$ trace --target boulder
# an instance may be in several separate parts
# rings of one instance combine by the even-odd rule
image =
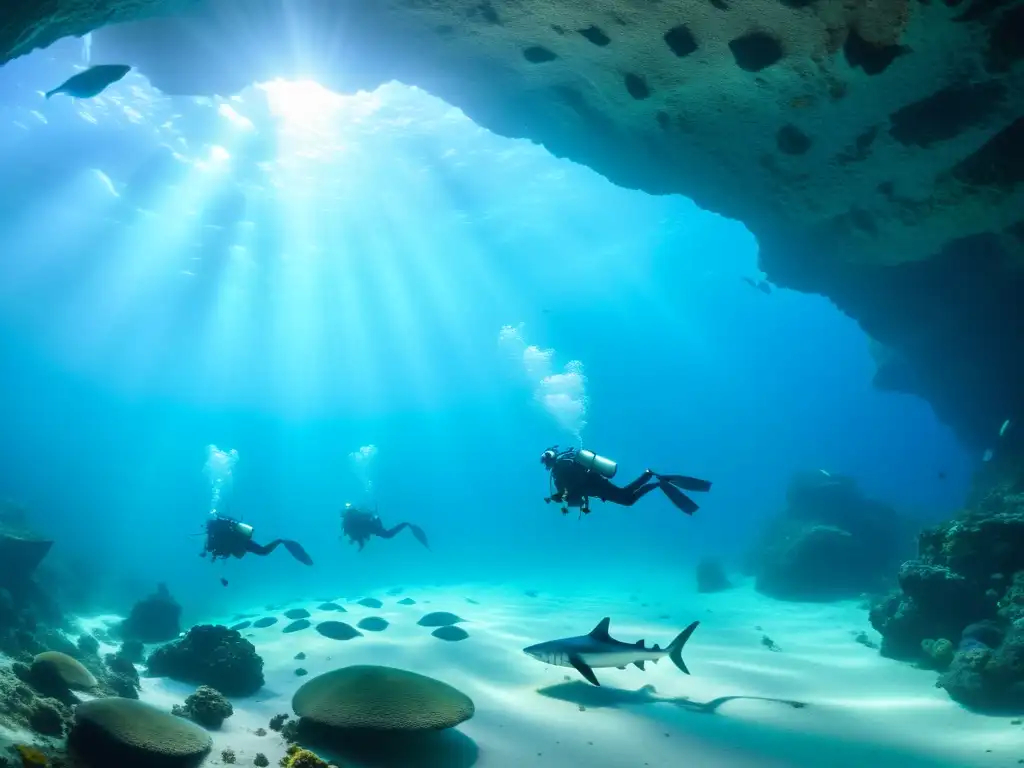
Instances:
[[[864,593],[883,591],[901,562],[912,550],[911,524],[890,507],[864,496],[852,479],[816,471],[796,474],[791,482],[787,494],[787,505],[782,513],[768,520],[757,543],[747,561],[755,577],[758,591],[778,599],[799,600],[830,600],[854,598]]]

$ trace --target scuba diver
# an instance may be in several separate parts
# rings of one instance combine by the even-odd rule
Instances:
[[[570,448],[560,452],[557,445],[546,450],[541,457],[541,462],[550,472],[551,495],[545,499],[546,504],[553,501],[563,503],[562,513],[567,514],[570,507],[578,507],[582,514],[590,514],[590,497],[625,506],[631,506],[656,488],[660,489],[675,506],[688,515],[697,511],[698,505],[682,491],[708,492],[712,486],[709,481],[681,475],[664,475],[647,470],[626,486],[618,486],[610,481],[617,471],[616,463],[589,450]]]
[[[226,559],[230,557],[241,558],[248,553],[263,556],[268,555],[276,549],[278,545],[283,545],[294,558],[305,565],[313,565],[311,558],[299,543],[286,539],[276,539],[263,546],[253,541],[253,526],[216,514],[212,514],[206,524],[206,540],[204,549],[200,556],[210,555],[211,560]]]
[[[425,533],[419,526],[406,522],[402,522],[389,529],[385,529],[376,509],[372,512],[347,503],[341,513],[343,535],[348,537],[351,543],[357,543],[361,552],[371,536],[375,536],[386,539],[391,539],[404,529],[408,527],[416,539],[425,547],[429,549],[428,541]]]

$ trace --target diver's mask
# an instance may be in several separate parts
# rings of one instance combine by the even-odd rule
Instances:
[[[555,464],[557,457],[557,446],[548,449],[542,453],[540,460],[541,462],[546,468],[551,469]]]

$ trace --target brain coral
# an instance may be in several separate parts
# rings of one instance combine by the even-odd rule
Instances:
[[[92,700],[78,705],[75,714],[75,724],[69,737],[69,743],[92,764],[99,765],[144,766],[187,765],[203,757],[212,748],[212,740],[204,730],[188,721],[136,700],[113,697]]]
[[[398,731],[439,730],[456,726],[474,716],[475,706],[470,698],[450,685],[416,673],[384,666],[360,665],[341,668],[311,679],[297,690],[292,701],[293,710],[299,717],[329,727]]]
[[[40,673],[54,675],[71,688],[82,689],[91,689],[97,685],[97,680],[86,668],[73,658],[63,653],[55,651],[47,651],[37,655],[34,659],[32,666],[34,675],[39,675]]]

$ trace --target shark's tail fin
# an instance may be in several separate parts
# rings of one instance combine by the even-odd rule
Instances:
[[[690,673],[682,657],[682,649],[700,623],[699,621],[694,621],[677,636],[670,644],[667,649],[669,657],[675,665],[683,672],[690,675]]]
[[[45,98],[45,99],[49,100],[51,97],[59,92],[59,89],[55,89],[50,91],[49,91],[44,94]]]

